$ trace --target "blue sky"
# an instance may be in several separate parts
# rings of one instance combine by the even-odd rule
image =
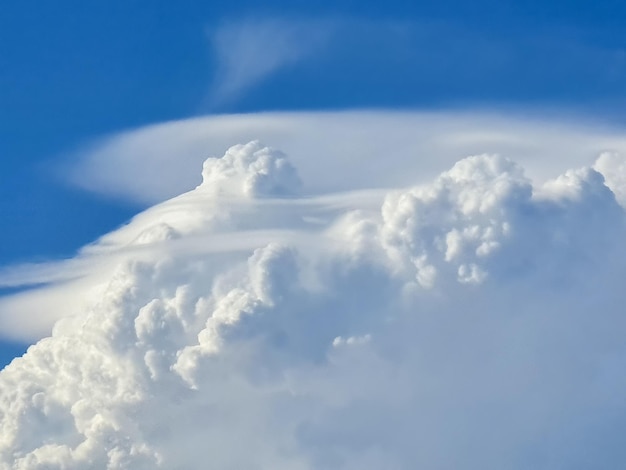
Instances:
[[[68,256],[84,244],[120,224],[142,208],[139,204],[94,195],[67,185],[59,168],[80,147],[93,139],[142,125],[198,115],[269,110],[308,110],[362,108],[413,109],[458,107],[570,109],[621,123],[626,85],[626,38],[622,31],[626,16],[626,6],[621,2],[510,1],[364,2],[338,0],[313,2],[240,2],[162,1],[58,2],[4,1],[0,16],[0,214],[4,228],[0,233],[0,265]],[[6,342],[0,350],[1,365],[25,347]]]

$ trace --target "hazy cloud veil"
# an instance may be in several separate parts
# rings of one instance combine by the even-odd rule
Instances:
[[[145,211],[128,224],[86,248],[65,268],[83,292],[92,292],[81,312],[58,321],[51,337],[42,340],[0,373],[0,469],[198,469],[501,469],[598,469],[626,459],[621,430],[626,426],[625,326],[623,278],[626,274],[624,188],[626,165],[618,153],[603,154],[592,167],[569,170],[541,185],[531,182],[520,165],[502,156],[486,154],[465,157],[427,183],[389,191],[371,190],[304,196],[298,171],[285,154],[254,141],[230,148],[223,157],[205,160],[199,187]]]
[[[251,18],[243,21],[227,21],[208,32],[210,42],[216,57],[217,65],[216,75],[211,94],[211,105],[219,105],[234,99],[282,68],[292,65],[313,54],[326,45],[334,27],[331,21],[316,21],[258,18]]]

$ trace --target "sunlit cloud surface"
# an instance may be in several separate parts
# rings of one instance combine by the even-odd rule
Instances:
[[[167,172],[168,165],[183,166],[192,173],[190,190],[147,209],[126,225],[84,248],[75,259],[5,269],[0,275],[2,285],[46,284],[1,301],[0,316],[3,334],[35,339],[57,322],[48,336],[0,372],[0,468],[126,468],[391,469],[580,468],[603,467],[626,458],[619,431],[626,424],[624,318],[624,161],[619,152],[620,136],[591,129],[562,142],[563,153],[555,153],[560,139],[533,122],[512,123],[479,117],[466,129],[467,116],[448,120],[449,126],[436,135],[415,127],[417,137],[401,139],[400,115],[380,115],[378,136],[368,135],[375,122],[371,114],[337,115],[306,115],[288,125],[284,116],[213,118],[162,125],[110,138],[81,160],[86,177],[98,190],[147,201],[189,183]],[[287,146],[284,153],[254,140],[214,154],[212,137],[224,132],[222,139],[261,130]],[[98,181],[96,170],[123,163],[102,160],[114,150],[143,152],[122,165],[137,178],[137,189],[105,172]],[[307,145],[341,121],[349,138],[337,130],[316,148]],[[312,122],[310,140],[295,141]],[[491,152],[499,145],[519,159]],[[407,126],[429,119],[407,115]],[[163,175],[162,193],[152,178]],[[9,312],[21,311],[21,324]],[[562,157],[581,142],[577,153]]]

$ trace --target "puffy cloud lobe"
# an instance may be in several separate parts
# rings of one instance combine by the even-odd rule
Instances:
[[[618,153],[614,152],[604,152],[599,156],[594,165],[594,169],[603,175],[606,181],[606,183],[622,206],[626,206],[626,158]]]
[[[417,283],[423,287],[434,287],[437,275],[443,270],[452,270],[461,283],[481,283],[487,274],[480,262],[497,250],[502,242],[509,236],[511,229],[511,212],[531,198],[531,186],[519,167],[502,157],[482,155],[468,158],[459,162],[450,170],[441,175],[432,185],[389,196],[383,206],[383,242],[392,256],[409,262],[415,271]]]
[[[222,159],[209,159],[203,169],[204,182],[175,213],[153,209],[153,218],[137,218],[120,238],[158,248],[122,262],[100,295],[82,315],[61,320],[51,337],[41,341],[0,373],[0,469],[77,468],[252,468],[298,469],[463,468],[607,468],[626,457],[616,430],[626,425],[623,328],[624,225],[624,213],[607,183],[620,180],[601,159],[596,168],[571,171],[535,189],[518,165],[500,156],[480,155],[463,159],[429,184],[390,193],[376,212],[348,208],[325,223],[309,226],[301,220],[318,214],[294,198],[261,210],[277,212],[268,220],[295,223],[300,235],[227,254],[177,248],[177,243],[220,229],[209,214],[197,221],[202,211],[230,211],[230,227],[266,226],[269,212],[250,220],[256,198],[296,193],[295,171],[283,156],[255,142],[230,149]],[[232,196],[243,196],[252,209],[241,212]],[[205,190],[216,204],[206,204]]]
[[[301,184],[295,170],[282,153],[263,146],[256,140],[245,145],[238,145],[230,148],[222,158],[209,158],[204,163],[202,173],[203,180],[200,187],[209,191],[219,194],[243,195],[250,197],[288,196],[296,194]]]

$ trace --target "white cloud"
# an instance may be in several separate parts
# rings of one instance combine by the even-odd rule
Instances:
[[[425,112],[351,111],[347,112],[287,113],[266,113],[205,117],[154,125],[126,132],[104,139],[81,151],[61,172],[82,188],[146,204],[154,204],[193,188],[200,182],[199,175],[188,168],[199,168],[207,157],[220,155],[235,142],[246,142],[257,139],[270,143],[290,155],[300,174],[305,194],[319,194],[357,189],[398,187],[428,181],[466,155],[486,153],[504,155],[522,164],[531,179],[540,182],[556,176],[563,168],[590,165],[600,153],[607,151],[626,153],[626,136],[619,130],[578,121],[528,117],[524,115],[454,111]]]
[[[604,175],[607,184],[611,189],[622,206],[626,206],[626,159],[623,155],[616,152],[603,152],[599,157],[594,165],[596,170]]]
[[[360,191],[312,196],[297,196],[298,175],[282,153],[253,143],[232,148],[220,160],[207,160],[203,182],[195,189],[147,210],[127,225],[85,248],[75,261],[0,275],[4,283],[67,279],[64,284],[46,287],[60,296],[50,310],[73,304],[75,315],[58,321],[52,337],[42,340],[0,373],[0,469],[60,468],[140,468],[360,469],[611,468],[626,457],[618,431],[626,425],[624,347],[625,214],[610,187],[623,179],[622,166],[603,157],[591,168],[566,171],[540,184],[527,177],[521,164],[488,153],[462,159],[429,181],[390,191]],[[393,145],[385,155],[392,157],[403,149]]]
[[[202,173],[203,181],[200,186],[205,190],[217,195],[222,194],[241,195],[251,197],[287,196],[296,194],[300,185],[300,181],[293,167],[281,153],[263,146],[257,140],[247,144],[231,147],[222,158],[209,158],[204,163]]]
[[[217,105],[233,100],[261,81],[287,66],[292,65],[313,54],[325,46],[332,32],[333,24],[329,21],[320,21],[289,19],[250,18],[246,20],[224,22],[218,27],[208,32],[217,60],[216,78],[211,94],[212,104]]]
[[[325,98],[335,97],[334,103],[393,103],[397,106],[410,106],[418,103],[465,102],[484,99],[484,89],[489,89],[491,97],[497,100],[522,102],[531,95],[539,99],[557,95],[569,103],[587,99],[603,99],[623,92],[620,82],[616,79],[624,69],[623,52],[617,48],[591,43],[571,29],[520,30],[510,34],[500,34],[490,28],[472,28],[469,24],[430,18],[353,18],[331,15],[312,20],[292,17],[234,17],[211,28],[208,33],[214,52],[216,74],[210,99],[213,106],[227,105],[278,73],[292,71],[283,75],[283,84],[296,81],[303,94],[290,96],[283,103],[298,101],[302,107],[318,107]],[[562,84],[573,75],[579,78],[578,94]],[[523,74],[529,84],[521,94],[516,79]],[[281,93],[279,88],[267,90],[272,94]],[[404,101],[399,99],[398,89],[403,90]]]

